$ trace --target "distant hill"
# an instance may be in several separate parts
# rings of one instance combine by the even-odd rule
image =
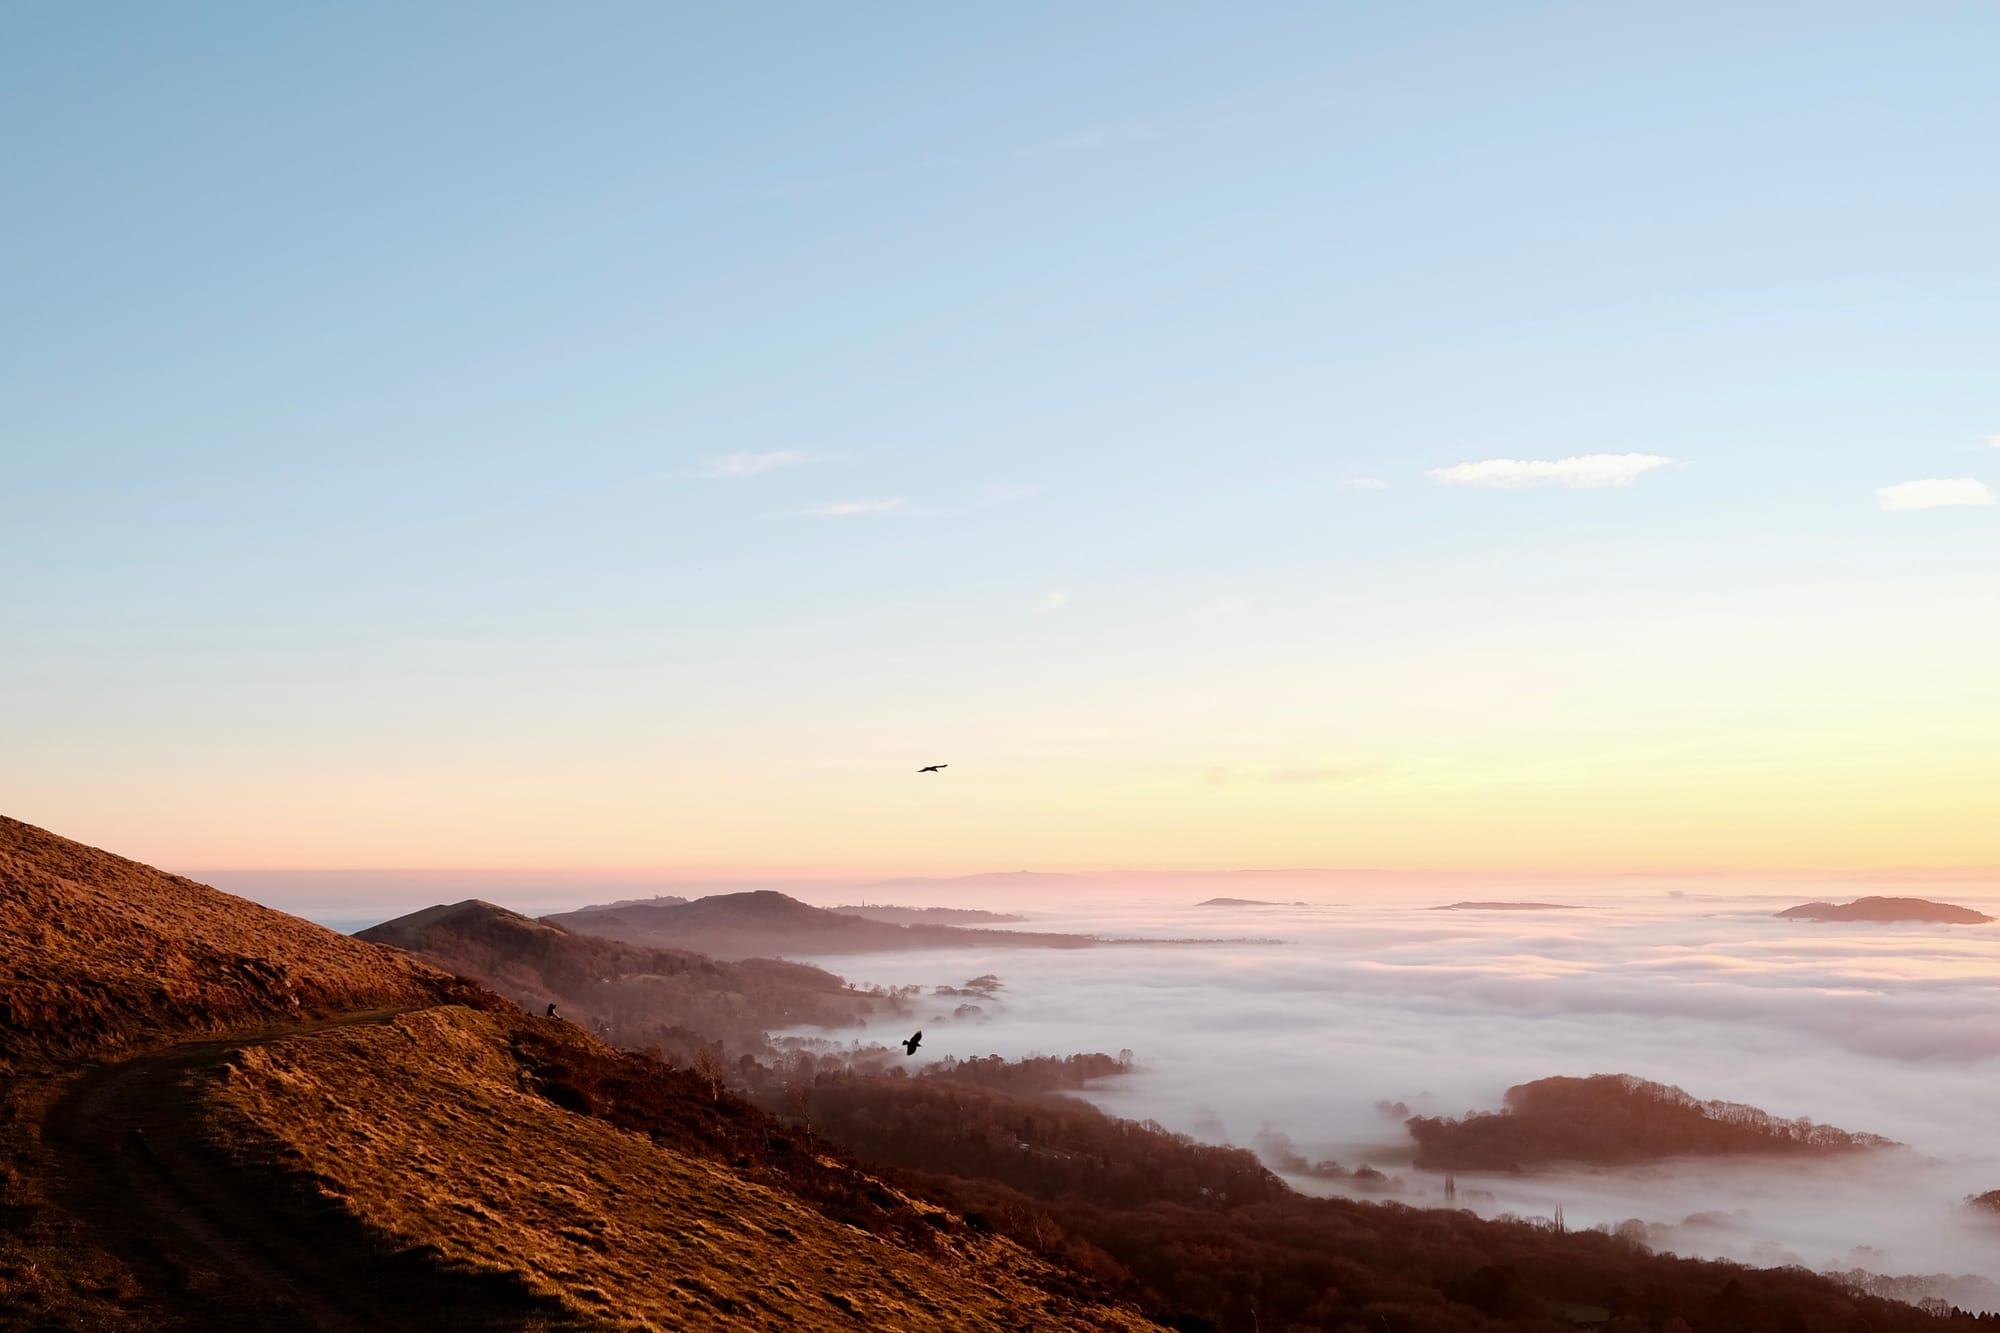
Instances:
[[[618,908],[592,907],[551,915],[543,920],[572,931],[651,946],[690,950],[723,960],[795,954],[838,955],[930,948],[1083,948],[1104,942],[1087,936],[1006,931],[926,924],[901,925],[814,907],[772,890],[708,896],[681,905],[641,905]]]
[[[1553,1077],[1509,1088],[1502,1111],[1470,1114],[1461,1119],[1414,1117],[1405,1124],[1418,1146],[1418,1168],[1503,1170],[1557,1162],[1624,1164],[1682,1155],[1743,1154],[1825,1155],[1896,1146],[1891,1140],[1802,1121],[1783,1120],[1742,1104],[1698,1100],[1678,1088],[1623,1075],[1598,1075],[1585,1078]]]
[[[198,1333],[235,1329],[383,1330],[387,1333],[751,1328],[977,1330],[1145,1330],[1156,1326],[1098,1295],[1082,1276],[871,1174],[840,1150],[784,1125],[729,1094],[717,1065],[682,1070],[612,1049],[571,1023],[537,1017],[391,948],[348,937],[10,820],[0,820],[0,1040],[19,1064],[0,1084],[0,1328],[65,1333]],[[399,939],[542,941],[550,959],[611,956],[608,941],[573,955],[557,930],[476,901],[426,910],[384,932]]]
[[[1781,919],[1806,920],[1829,922],[1869,922],[1873,923],[1918,922],[1953,924],[1982,924],[1992,922],[1995,918],[1968,908],[1909,897],[1865,896],[1843,905],[1812,901],[1774,914]]]
[[[908,1007],[891,997],[858,992],[832,973],[804,964],[764,958],[723,963],[687,950],[641,946],[570,930],[479,900],[434,906],[364,930],[360,938],[409,950],[433,965],[484,984],[537,1013],[554,1001],[561,1015],[628,1049],[657,1047],[686,1058],[703,1042],[720,1042],[735,1052],[762,1047],[769,1030],[806,1025],[837,1027],[858,1025],[875,1013],[902,1014]]]
[[[276,1020],[288,1022],[354,1009],[433,1002],[465,991],[447,975],[419,962],[218,890],[81,844],[15,820],[0,817],[0,1068],[23,1059],[96,1055]]]
[[[1972,1333],[1972,1318],[1896,1304],[1798,1269],[1762,1270],[1653,1255],[1624,1236],[1295,1194],[1246,1154],[1111,1117],[1058,1091],[1110,1071],[1111,1057],[963,1062],[934,1076],[817,1077],[810,1051],[765,1074],[790,1124],[751,1107],[730,1091],[743,1066],[709,1057],[686,1069],[615,1050],[572,1023],[542,1018],[386,947],[348,938],[20,824],[0,823],[0,1000],[19,1065],[0,1081],[0,1328],[55,1333],[190,1333],[258,1329],[590,1333],[639,1328],[964,1331],[1379,1329],[1429,1333],[1545,1333],[1572,1325],[1719,1333],[1868,1329],[1875,1333]],[[504,941],[570,958],[560,932],[477,901],[426,909],[388,933],[403,940]],[[845,1137],[909,1168],[863,1166],[835,1144]],[[71,1013],[78,1019],[70,1055],[52,1036]]]
[[[897,924],[974,925],[1017,923],[1027,919],[1019,915],[974,909],[943,907],[913,907],[882,904],[838,905],[830,910],[875,921]]]
[[[1462,901],[1429,909],[1443,911],[1533,911],[1556,910],[1579,910],[1574,905],[1536,902],[1494,901]]]
[[[618,900],[602,906],[623,907],[645,905],[677,905],[686,903],[690,900],[684,895],[657,895],[649,897]]]
[[[1237,907],[1254,906],[1299,907],[1310,906],[1304,901],[1283,902],[1231,897],[1215,897],[1196,903],[1201,907]]]

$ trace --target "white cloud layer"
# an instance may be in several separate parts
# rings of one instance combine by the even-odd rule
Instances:
[[[775,470],[810,462],[811,456],[795,449],[762,452],[737,452],[719,455],[708,460],[701,468],[701,476],[716,479],[745,479]]]
[[[1996,503],[1995,493],[1986,483],[1972,478],[1951,479],[1920,479],[1879,488],[1877,493],[1881,509],[1888,511],[1902,511],[1957,506],[1990,506]]]
[[[1672,1237],[1681,1252],[1844,1269],[1855,1246],[1876,1246],[1875,1271],[2000,1274],[1991,1236],[1961,1205],[1965,1195],[2000,1186],[2000,1103],[1989,1094],[2000,1065],[2000,927],[1797,923],[1772,916],[1799,901],[1851,898],[1857,885],[1691,877],[1610,888],[1588,878],[1423,876],[1268,871],[1245,875],[1081,876],[985,884],[973,898],[965,881],[901,881],[883,901],[997,907],[1030,915],[1026,927],[1128,937],[1282,939],[1285,944],[1137,945],[1095,950],[959,950],[821,960],[852,980],[930,986],[991,972],[1003,979],[999,1000],[974,1022],[920,1006],[928,1057],[1135,1049],[1142,1072],[1087,1094],[1114,1113],[1246,1146],[1263,1126],[1287,1132],[1307,1157],[1373,1164],[1406,1182],[1402,1201],[1436,1205],[1441,1177],[1414,1169],[1400,1115],[1383,1115],[1377,1100],[1406,1102],[1413,1113],[1454,1115],[1497,1106],[1508,1085],[1549,1075],[1624,1072],[1679,1085],[1698,1097],[1732,1100],[1905,1141],[1913,1150],[1817,1168],[1808,1163],[1672,1162],[1631,1170],[1458,1173],[1461,1206],[1544,1217],[1560,1202],[1572,1224],[1670,1223],[1715,1210],[1734,1218],[1727,1228]],[[1463,899],[1569,903],[1569,911],[1430,911]],[[1338,766],[1256,773],[1258,781],[1340,783]],[[1968,898],[1917,883],[1864,890]],[[1265,904],[1195,905],[1218,894]],[[1969,905],[2000,912],[1993,897],[1972,896]]]
[[[1637,453],[1591,454],[1553,460],[1492,459],[1429,470],[1427,475],[1440,484],[1497,488],[1559,487],[1577,489],[1591,489],[1626,486],[1647,473],[1679,465],[1677,460],[1663,456]]]
[[[1039,612],[1048,613],[1062,610],[1070,604],[1070,595],[1066,590],[1054,589],[1045,593],[1036,604],[1036,608]]]

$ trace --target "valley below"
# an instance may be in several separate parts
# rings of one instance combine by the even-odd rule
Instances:
[[[1803,945],[1755,902],[1584,900],[1555,917],[1433,913],[1434,899],[1313,900],[1202,902],[1184,891],[1016,892],[982,905],[906,891],[886,921],[850,917],[825,955],[788,947],[821,910],[786,894],[728,895],[683,904],[739,941],[775,928],[788,956],[719,958],[661,939],[621,941],[479,899],[433,905],[349,937],[13,822],[2,822],[7,1094],[0,1123],[0,1326],[40,1329],[1137,1329],[1445,1333],[1500,1330],[1735,1333],[1976,1327],[1996,1305],[1990,1210],[1969,1205],[2000,1173],[1975,1136],[1983,1110],[1951,1104],[1986,1058],[1984,960],[1964,953],[1963,991],[1913,1014],[1907,996],[1853,984],[1898,959],[1864,931]],[[1034,947],[936,922],[1005,908],[1034,934],[1120,947]],[[923,930],[868,951],[853,931]],[[1864,1085],[1826,1077],[1843,1060],[1876,1076]],[[1984,940],[1940,935],[1934,949],[1977,952]]]

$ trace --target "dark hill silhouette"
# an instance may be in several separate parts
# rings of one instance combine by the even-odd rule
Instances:
[[[1698,1100],[1678,1088],[1623,1075],[1598,1075],[1585,1078],[1553,1077],[1509,1088],[1502,1112],[1472,1113],[1461,1119],[1413,1117],[1405,1124],[1418,1146],[1417,1167],[1501,1170],[1556,1162],[1629,1163],[1682,1155],[1745,1154],[1827,1155],[1899,1145],[1877,1135],[1852,1133],[1802,1120],[1783,1120],[1742,1104]]]
[[[1022,916],[977,909],[932,906],[923,908],[882,904],[838,905],[830,910],[875,921],[896,924],[917,924],[971,926],[1016,923],[1026,920]]]
[[[1964,907],[1907,897],[1866,896],[1842,905],[1820,902],[1813,902],[1786,909],[1775,914],[1780,919],[1806,920],[1828,922],[1869,922],[1873,923],[1920,922],[1955,924],[1985,924],[1995,920],[1992,916]]]
[[[702,1043],[719,1042],[736,1051],[761,1048],[768,1030],[804,1025],[839,1027],[860,1024],[872,1013],[903,1014],[907,1007],[890,996],[857,992],[834,974],[809,965],[770,959],[721,962],[687,950],[649,947],[572,931],[478,899],[434,906],[358,932],[360,938],[409,950],[433,965],[487,985],[535,1013],[554,1000],[564,1016],[631,1050],[655,1047],[690,1059]]]
[[[600,906],[619,907],[646,905],[677,905],[690,901],[685,895],[655,895],[649,897],[618,900]]]
[[[639,944],[687,949],[725,960],[791,954],[840,955],[941,947],[1083,948],[1104,942],[1087,936],[1006,931],[923,924],[905,925],[882,922],[814,907],[772,890],[712,895],[681,905],[640,905],[618,908],[589,907],[543,918],[568,930]]]
[[[1310,905],[1304,901],[1284,902],[1233,897],[1215,897],[1196,903],[1202,907],[1230,907],[1253,906],[1299,907]]]
[[[1541,902],[1497,901],[1462,901],[1429,909],[1441,911],[1523,911],[1578,910],[1574,905]]]

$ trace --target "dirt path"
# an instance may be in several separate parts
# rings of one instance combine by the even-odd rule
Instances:
[[[518,1299],[469,1274],[447,1272],[421,1253],[395,1253],[338,1208],[310,1206],[264,1173],[233,1163],[204,1130],[198,1085],[235,1050],[292,1040],[331,1028],[391,1021],[406,1010],[383,1010],[179,1046],[84,1073],[49,1113],[44,1135],[61,1158],[66,1205],[139,1275],[146,1293],[124,1304],[148,1326],[230,1330],[316,1330],[321,1333],[521,1327],[531,1320]]]

